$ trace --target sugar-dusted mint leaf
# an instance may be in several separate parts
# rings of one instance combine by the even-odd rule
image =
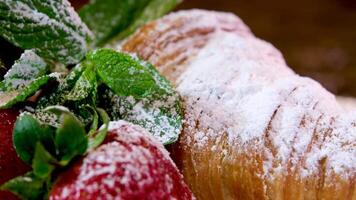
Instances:
[[[136,18],[139,14],[148,4],[152,0],[134,0],[136,1],[128,0],[91,0],[87,5],[83,6],[79,12],[79,14],[82,19],[88,26],[95,36],[95,41],[96,45],[100,45],[104,44],[107,40],[116,35],[127,28]]]
[[[87,65],[91,65],[95,66],[99,79],[119,96],[132,96],[138,99],[141,99],[156,93],[161,90],[165,90],[167,86],[167,81],[164,79],[160,79],[160,76],[156,70],[151,65],[147,65],[143,62],[127,54],[121,53],[111,49],[98,49],[88,54],[85,63]],[[171,90],[166,92],[172,92]]]
[[[146,128],[164,144],[168,144],[177,140],[182,126],[182,110],[179,96],[167,80],[158,73],[154,66],[135,57],[122,53],[107,49],[100,49],[90,53],[84,62],[95,67],[99,80],[110,89],[98,95],[102,98],[101,105],[106,108],[114,119],[124,119],[142,126]]]
[[[86,68],[77,81],[75,82],[74,86],[66,96],[65,99],[68,100],[75,101],[82,100],[88,97],[90,94],[97,86],[96,74],[94,70],[90,66]]]
[[[27,163],[31,164],[33,158],[35,153],[36,143],[40,142],[48,148],[46,149],[53,149],[54,145],[54,138],[53,140],[54,133],[53,129],[47,125],[40,124],[40,122],[29,113],[22,113],[18,118],[14,126],[13,135],[13,141],[15,149],[20,158]]]
[[[86,25],[82,23],[79,17],[67,0],[49,0],[45,1],[41,0],[2,0],[0,3],[0,17],[1,21],[0,26],[0,35],[17,46],[26,49],[32,49],[39,55],[44,58],[66,64],[78,63],[84,56],[88,48],[87,42],[88,42],[91,34]]]
[[[23,176],[19,176],[9,181],[2,185],[1,185],[0,189],[3,190],[9,191],[15,194],[23,199],[30,200],[38,200],[45,195],[46,191],[45,186],[45,180],[39,178],[32,173],[34,172],[29,172]]]
[[[2,88],[6,91],[0,91],[0,107],[1,109],[5,108],[9,108],[17,103],[23,102],[27,100],[27,98],[35,94],[40,88],[46,84],[51,80],[56,80],[57,76],[56,74],[51,74],[49,75],[45,75],[35,79],[31,81],[25,86],[18,89],[13,89],[5,87]]]
[[[100,105],[110,113],[113,120],[123,119],[142,126],[146,129],[165,145],[177,141],[182,128],[183,116],[182,106],[178,95],[174,94],[158,96],[151,96],[150,98],[138,99],[132,97],[122,97],[117,95],[109,89],[105,89],[102,93],[100,101],[102,105]]]
[[[95,70],[88,68],[84,68],[80,65],[77,65],[68,75],[68,76],[62,79],[55,85],[48,90],[44,95],[39,97],[38,102],[37,100],[36,110],[40,110],[45,108],[49,106],[57,105],[61,105],[67,107],[71,112],[75,113],[78,118],[83,122],[86,127],[92,123],[93,118],[92,113],[88,110],[87,106],[91,106],[95,107],[96,103],[97,93],[97,85],[96,74]]]
[[[17,90],[25,87],[35,79],[40,77],[44,75],[48,72],[49,67],[47,63],[33,51],[31,50],[26,50],[5,75],[3,80],[4,84],[4,85],[8,90],[13,89]]]
[[[138,14],[135,18],[130,24],[130,25],[116,35],[110,42],[111,45],[115,45],[117,42],[122,40],[134,32],[139,27],[150,21],[154,20],[162,16],[175,8],[178,4],[182,2],[182,0],[150,0],[149,2],[142,11],[138,13]]]

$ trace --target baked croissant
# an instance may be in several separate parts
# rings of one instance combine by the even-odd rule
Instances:
[[[345,112],[337,102],[335,97],[314,80],[297,75],[287,66],[280,52],[270,44],[255,37],[239,18],[231,14],[198,10],[191,10],[174,13],[144,26],[120,46],[121,50],[135,54],[155,64],[159,71],[175,84],[185,103],[185,118],[184,129],[178,143],[171,148],[172,156],[184,175],[185,179],[198,199],[356,199],[355,183],[356,179],[356,112]]]

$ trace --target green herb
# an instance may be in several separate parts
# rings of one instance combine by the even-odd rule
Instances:
[[[65,98],[66,100],[75,101],[83,100],[84,99],[90,95],[96,86],[95,82],[96,83],[97,82],[96,77],[95,71],[91,68],[89,67],[88,66],[75,83],[74,86],[71,90],[66,96]]]
[[[124,30],[123,30],[113,38],[109,43],[114,44],[122,40],[127,37],[134,32],[139,27],[150,21],[154,20],[162,16],[175,8],[178,4],[182,2],[182,0],[150,0],[150,1],[144,9],[137,16],[134,21],[132,21],[128,27]]]
[[[21,56],[19,60],[17,60],[10,70],[5,74],[4,79],[0,84],[0,108],[8,108],[17,103],[25,101],[28,97],[32,95],[36,92],[45,84],[50,80],[56,78],[52,75],[45,75],[48,71],[49,66],[43,59],[38,56],[32,51],[29,50],[24,52]]]
[[[83,23],[81,23],[80,19],[67,0],[49,0],[45,1],[41,0],[4,0],[0,2],[0,35],[17,46],[26,49],[33,49],[41,57],[55,61],[59,61],[65,64],[69,64],[78,63],[84,56],[88,48],[87,46],[91,33]]]
[[[88,54],[88,55],[83,65],[95,66],[99,78],[108,89],[102,96],[102,103],[99,105],[106,108],[114,119],[124,119],[142,126],[146,128],[164,144],[168,144],[177,140],[182,126],[182,110],[179,97],[167,80],[159,74],[157,70],[151,64],[138,59],[129,55],[108,49],[100,49]]]
[[[26,87],[27,85],[35,79],[45,75],[48,71],[49,69],[49,65],[40,57],[37,54],[30,50],[26,50],[5,75],[3,80],[4,84],[4,85],[8,90],[13,89],[18,89]]]
[[[122,53],[117,52],[113,50],[107,49],[100,49],[95,51],[88,54],[87,58],[86,63],[90,62],[90,64],[95,66],[100,80],[111,89],[118,95],[123,96],[133,96],[140,99],[150,95],[155,91],[160,89],[160,82],[156,82],[154,75],[150,69],[143,65],[141,65],[140,61],[134,59],[129,55]]]
[[[129,26],[133,22],[136,17],[144,8],[148,4],[150,0],[119,0],[91,0],[88,4],[83,7],[79,12],[79,14],[82,19],[88,26],[95,36],[95,41],[96,45],[100,46],[113,37]]]
[[[35,94],[40,88],[46,84],[51,80],[56,80],[56,77],[53,75],[46,75],[33,80],[29,83],[29,84],[22,88],[17,90],[9,90],[0,92],[0,107],[1,109],[5,108],[9,108],[16,104],[17,103],[26,101],[28,97],[29,97]]]
[[[173,9],[182,0],[137,0],[133,1],[129,0],[91,0],[90,3],[84,6],[79,13],[82,19],[94,33],[96,46],[101,46],[115,37],[115,41],[121,40],[133,33],[137,28],[147,22],[155,19],[163,15]]]

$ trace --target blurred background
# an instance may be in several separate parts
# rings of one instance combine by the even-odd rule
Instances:
[[[349,95],[356,96],[356,0],[297,0],[291,1],[277,0],[187,0],[180,7],[180,9],[195,8],[200,8],[225,11],[236,13],[251,29],[256,36],[268,41],[281,50],[289,66],[293,68],[298,74],[309,76],[321,82],[328,90],[341,95]]]
[[[270,42],[281,50],[289,66],[293,68],[296,72],[302,75],[309,76],[317,80],[330,91],[336,94],[347,96],[356,96],[356,0],[297,0],[293,1],[277,0],[186,0],[176,9],[186,9],[197,8],[232,12],[238,15],[251,29],[254,34],[259,37]],[[11,66],[13,60],[19,57],[21,51],[0,38],[0,58],[3,59],[6,66]],[[88,0],[73,0],[72,3],[77,9]]]

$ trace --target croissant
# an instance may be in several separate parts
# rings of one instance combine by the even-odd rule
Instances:
[[[134,54],[153,63],[162,74],[175,84],[184,101],[185,109],[185,117],[184,128],[178,143],[170,147],[173,158],[184,175],[185,179],[198,199],[356,199],[355,185],[356,179],[356,112],[346,112],[336,100],[335,97],[314,80],[295,74],[286,64],[280,52],[270,44],[255,37],[244,23],[233,14],[199,10],[191,10],[174,13],[144,26],[131,37],[120,45],[120,49]]]

